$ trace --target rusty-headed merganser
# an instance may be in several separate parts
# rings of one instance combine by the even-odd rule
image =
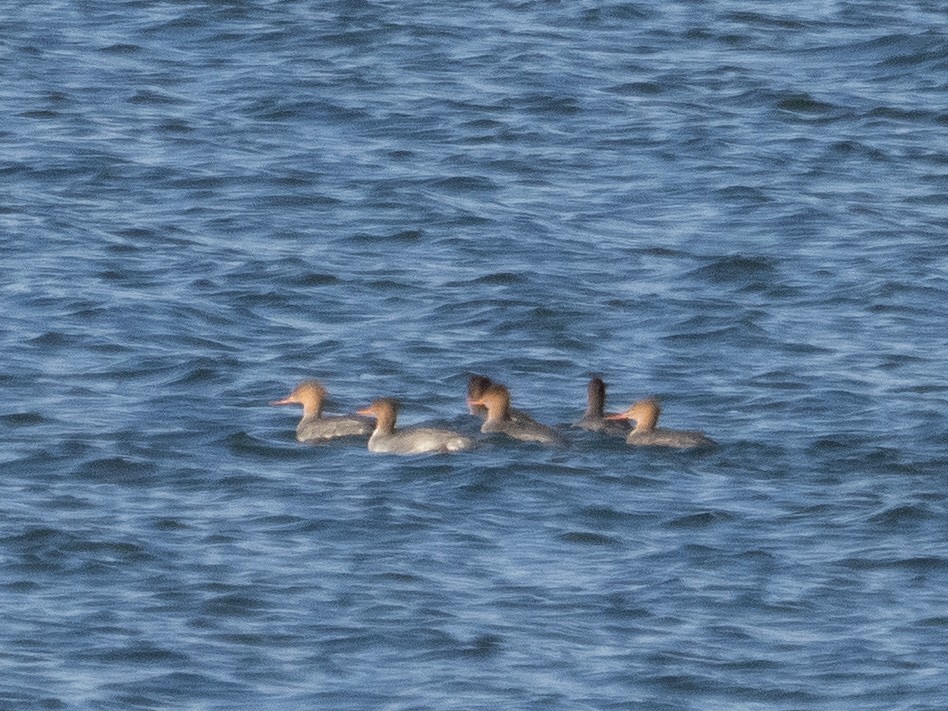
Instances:
[[[323,441],[345,436],[368,435],[372,430],[371,422],[363,418],[351,416],[322,416],[323,400],[326,395],[326,389],[316,380],[309,380],[299,384],[288,397],[269,403],[273,405],[301,404],[303,408],[303,415],[296,429],[296,439],[300,442],[310,442]]]
[[[468,391],[467,400],[470,413],[483,419],[487,417],[488,412],[486,406],[473,404],[489,388],[495,383],[485,376],[473,374],[469,377],[468,384]],[[539,424],[525,412],[511,408],[509,409],[510,418],[513,422],[529,424]]]
[[[598,377],[593,377],[588,384],[588,405],[582,419],[574,423],[574,427],[601,432],[609,435],[626,437],[630,429],[629,421],[607,420],[604,412],[606,387],[604,382]]]
[[[503,433],[517,440],[538,442],[546,444],[565,444],[564,438],[551,428],[534,421],[516,421],[511,417],[510,398],[509,390],[502,385],[494,383],[485,389],[477,398],[469,400],[469,406],[479,406],[487,408],[487,416],[481,428],[481,432],[488,433]]]
[[[407,454],[462,451],[471,449],[475,443],[471,439],[451,430],[428,428],[411,428],[396,430],[395,426],[399,404],[394,398],[382,398],[374,402],[368,407],[358,411],[357,414],[374,417],[377,423],[368,441],[368,451],[380,453]]]
[[[654,398],[648,398],[636,402],[625,412],[618,414],[606,416],[606,420],[633,420],[637,423],[634,428],[628,435],[626,441],[628,445],[645,446],[660,446],[686,448],[716,445],[716,443],[699,431],[686,431],[658,428],[657,425],[661,410],[658,400]]]

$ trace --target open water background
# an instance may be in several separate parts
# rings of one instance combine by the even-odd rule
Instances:
[[[941,0],[771,3],[748,0],[369,2],[24,2],[10,0],[0,13],[0,438],[0,709],[102,709],[946,709],[948,696],[948,10]],[[482,372],[511,386],[515,405],[552,424],[579,417],[590,372],[604,375],[613,410],[649,393],[664,399],[666,425],[704,429],[722,445],[710,452],[638,451],[579,432],[568,450],[492,441],[471,455],[394,458],[369,455],[361,444],[297,445],[292,436],[298,413],[266,406],[306,376],[323,379],[341,412],[385,394],[402,398],[404,424],[438,419],[475,432],[463,401],[467,373]]]

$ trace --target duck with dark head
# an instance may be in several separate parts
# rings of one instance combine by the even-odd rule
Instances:
[[[587,408],[582,418],[574,423],[574,427],[595,431],[614,436],[626,437],[630,429],[629,421],[617,420],[610,420],[606,418],[605,409],[606,385],[602,379],[597,376],[590,379],[587,388]]]
[[[526,421],[514,419],[512,415],[510,394],[505,386],[493,383],[476,397],[468,399],[469,407],[486,407],[487,415],[480,432],[489,433],[501,433],[518,440],[536,442],[547,444],[566,444],[564,438],[553,429],[530,418]]]
[[[487,417],[487,408],[481,405],[476,405],[472,404],[489,388],[494,385],[493,381],[485,376],[474,374],[469,377],[467,400],[470,414],[477,416],[483,419]],[[512,421],[519,423],[538,424],[536,421],[523,411],[511,408],[509,414]]]

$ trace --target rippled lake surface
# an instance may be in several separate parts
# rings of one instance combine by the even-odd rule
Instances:
[[[944,2],[560,1],[414,2],[83,2],[7,3],[0,19],[0,235],[0,437],[0,709],[103,709],[943,709],[948,707],[948,16]],[[402,399],[401,423],[442,422],[477,435],[463,397],[472,371],[508,384],[517,407],[563,427],[581,415],[590,374],[605,378],[612,410],[650,394],[662,399],[667,426],[704,430],[721,444],[708,451],[645,450],[574,429],[568,449],[488,440],[472,454],[396,458],[369,454],[361,441],[307,447],[293,438],[298,411],[267,406],[305,377],[323,380],[339,413],[386,395]]]

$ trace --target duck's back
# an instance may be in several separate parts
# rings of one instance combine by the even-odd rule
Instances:
[[[511,421],[517,424],[530,426],[531,425],[536,425],[543,428],[545,426],[538,422],[525,412],[520,410],[511,409],[509,413]]]
[[[345,416],[314,418],[300,422],[296,432],[297,440],[301,442],[312,442],[321,441],[348,436],[362,436],[370,434],[373,428],[371,421],[361,418]]]
[[[715,442],[699,431],[688,431],[658,428],[645,432],[630,432],[626,440],[627,444],[637,446],[658,446],[682,448],[688,448],[714,446]]]
[[[554,430],[531,419],[530,422],[520,422],[512,420],[486,420],[482,426],[481,431],[485,433],[501,433],[521,441],[530,441],[548,444],[561,444],[566,441]]]
[[[625,437],[629,434],[630,427],[627,421],[607,420],[602,417],[588,416],[578,421],[573,424],[574,427],[592,431],[600,432],[607,435],[621,437]]]
[[[432,452],[451,452],[468,450],[474,446],[472,440],[454,431],[431,428],[412,428],[398,431],[391,434],[374,433],[369,439],[368,446],[369,451],[380,453],[409,454]]]

